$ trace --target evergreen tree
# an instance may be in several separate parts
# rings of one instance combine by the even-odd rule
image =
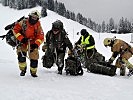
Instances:
[[[62,16],[65,16],[66,10],[66,9],[63,3],[58,3],[58,9],[57,13]]]
[[[65,16],[66,18],[70,19],[70,14],[69,10],[67,10]]]
[[[83,16],[82,18],[82,14],[78,13],[76,19],[76,21],[80,23],[80,24],[84,24],[82,22]]]
[[[112,18],[110,18],[109,23],[109,31],[110,33],[113,28],[114,30],[114,19]]]
[[[70,12],[70,19],[73,19],[71,20],[76,21],[75,14],[74,12]]]
[[[43,6],[41,10],[41,15],[42,17],[46,17],[47,15],[47,10],[45,6]]]
[[[106,28],[105,21],[103,21],[102,24],[101,28],[101,32],[103,33],[107,30],[104,29]]]
[[[57,0],[54,2],[54,12],[58,13],[58,4]]]
[[[54,11],[54,0],[48,0],[48,4],[47,2],[48,6],[48,9]]]

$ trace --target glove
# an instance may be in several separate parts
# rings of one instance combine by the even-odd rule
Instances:
[[[36,48],[38,48],[38,45],[36,44],[31,44],[31,49],[34,50]]]
[[[44,53],[47,48],[47,44],[45,42],[44,45],[42,46],[42,50]]]
[[[25,44],[26,42],[27,44],[28,40],[27,38],[23,38],[21,41],[21,43]]]
[[[69,56],[72,56],[73,54],[73,50],[69,50],[68,53]]]
[[[86,44],[84,44],[83,46],[82,44],[82,48],[86,48]]]
[[[111,57],[107,62],[108,64],[112,64],[114,60],[115,59]]]

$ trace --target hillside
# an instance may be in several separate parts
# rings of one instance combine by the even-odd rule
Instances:
[[[119,76],[119,70],[117,71],[117,75],[113,77],[95,74],[86,72],[86,69],[84,69],[84,75],[82,76],[66,76],[65,71],[63,71],[63,75],[58,75],[57,72],[57,66],[55,65],[50,69],[43,68],[42,65],[41,57],[42,57],[44,53],[42,52],[40,47],[40,56],[38,70],[38,76],[40,77],[34,78],[30,76],[29,67],[29,62],[27,58],[28,65],[28,69],[26,75],[27,76],[21,77],[19,75],[19,69],[17,64],[17,60],[16,51],[11,48],[10,46],[5,43],[5,40],[0,40],[0,74],[0,100],[126,100],[131,100],[133,97],[133,77],[126,77],[128,76],[123,77]],[[79,36],[75,34],[80,31],[82,28],[86,28],[90,34],[94,36],[96,42],[96,46],[97,50],[101,53],[107,58],[108,60],[111,55],[110,49],[103,46],[103,39],[106,37],[111,37],[115,36],[124,40],[130,43],[130,38],[131,34],[121,35],[117,34],[105,33],[97,33],[78,23],[65,18],[60,16],[53,12],[49,11],[48,12],[48,16],[44,18],[41,19],[41,23],[45,34],[49,29],[51,29],[52,24],[55,20],[59,19],[64,23],[64,27],[66,30],[71,41],[74,43],[79,37]],[[32,9],[20,10],[19,11],[12,9],[7,8],[9,7],[4,7],[0,5],[0,11],[1,15],[0,22],[0,26],[1,30],[0,31],[0,35],[2,35],[6,33],[4,29],[5,26],[15,21],[25,14],[26,17],[31,10],[36,9],[40,11],[41,7],[37,7]],[[129,59],[131,60],[132,63],[133,59]]]

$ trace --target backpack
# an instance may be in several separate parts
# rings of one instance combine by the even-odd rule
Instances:
[[[14,35],[12,30],[10,29],[7,33],[5,37],[6,39],[6,43],[13,47],[14,47],[18,46],[16,45],[19,44],[19,42]]]
[[[20,22],[21,20],[26,19],[24,16],[20,18],[20,19],[13,23],[6,26],[5,29],[6,30],[8,30],[7,34],[2,36],[0,36],[0,38],[4,38],[3,39],[5,38],[6,39],[6,43],[14,48],[20,44],[20,43],[16,38],[13,33],[13,30],[12,30],[14,27],[16,22]],[[26,24],[23,25],[22,23],[22,27]],[[25,21],[24,22],[25,24]]]
[[[80,61],[76,58],[76,57],[68,56],[66,60],[65,58],[65,67],[66,75],[68,75],[68,74],[76,76],[77,75],[83,75],[83,69],[82,69]]]

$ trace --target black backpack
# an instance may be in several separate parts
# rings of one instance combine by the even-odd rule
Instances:
[[[66,60],[65,58],[65,67],[66,75],[68,75],[68,74],[76,76],[77,75],[83,75],[83,70],[81,66],[81,63],[76,57],[68,56]]]
[[[20,18],[20,19],[13,23],[6,26],[5,29],[6,30],[8,30],[7,34],[5,35],[0,36],[0,38],[4,39],[5,38],[6,39],[6,43],[13,47],[13,48],[17,46],[17,44],[18,46],[20,42],[18,41],[14,35],[12,30],[15,25],[16,22],[19,22],[25,18],[24,16]]]
[[[10,29],[6,35],[5,37],[6,39],[6,43],[13,47],[16,47],[19,43],[19,42],[14,35],[12,30]]]
[[[53,52],[49,49],[44,53],[46,54],[42,57],[42,61],[43,67],[47,68],[51,68],[53,65],[55,61],[55,56]]]

